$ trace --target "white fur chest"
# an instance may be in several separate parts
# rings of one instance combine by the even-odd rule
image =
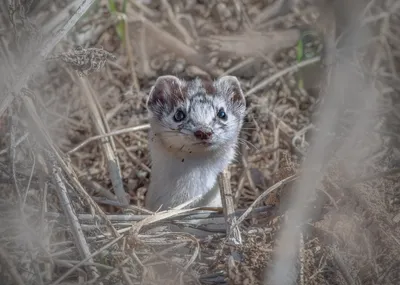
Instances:
[[[177,206],[199,195],[203,196],[207,194],[212,190],[218,193],[213,193],[217,200],[219,196],[218,188],[214,188],[219,173],[230,163],[234,156],[234,148],[230,147],[221,152],[209,153],[205,155],[195,155],[183,152],[177,153],[171,153],[166,151],[161,144],[157,142],[153,142],[150,147],[152,160],[152,179],[146,197],[146,206],[151,210],[158,210],[162,204],[162,209]],[[220,201],[213,201],[211,205],[209,200],[203,206],[220,206]]]

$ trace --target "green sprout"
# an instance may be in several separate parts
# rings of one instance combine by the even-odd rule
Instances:
[[[318,35],[315,34],[315,32],[310,31],[306,31],[302,33],[297,45],[296,52],[297,50],[296,59],[298,63],[299,63],[307,59],[309,59],[315,56],[316,52],[313,48],[312,43]],[[303,87],[304,89],[304,84],[303,77],[300,69],[299,74],[299,80],[298,87],[302,89]]]
[[[110,12],[115,15],[121,14],[125,14],[126,12],[127,0],[123,0],[122,6],[122,10],[120,11],[119,12],[117,8],[116,1],[114,0],[109,0],[108,3],[108,7]],[[125,40],[125,24],[126,24],[124,19],[120,19],[122,20],[119,20],[116,26],[116,31],[119,38],[124,42]]]

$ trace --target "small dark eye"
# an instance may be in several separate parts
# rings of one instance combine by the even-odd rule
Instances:
[[[175,122],[180,122],[186,118],[186,114],[181,110],[177,110],[176,113],[175,113],[173,118]]]
[[[227,119],[227,115],[223,109],[222,108],[218,110],[217,116],[221,119],[225,120]]]

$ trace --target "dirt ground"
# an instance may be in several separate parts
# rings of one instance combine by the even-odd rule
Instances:
[[[351,97],[344,98],[329,148],[324,152],[323,178],[304,205],[313,214],[301,224],[291,284],[400,284],[400,252],[399,131],[400,5],[395,0],[373,1],[356,1],[258,0],[96,1],[86,13],[86,5],[92,1],[4,1],[0,5],[0,84],[2,92],[0,99],[0,284],[267,284],[264,273],[275,266],[274,253],[281,240],[278,232],[293,215],[289,200],[297,190],[295,182],[305,171],[301,166],[308,156],[313,136],[321,131],[317,117],[325,116],[317,109],[325,103],[332,65],[344,58],[353,58],[349,65],[377,90],[377,109],[364,100],[360,107]],[[213,79],[225,74],[238,76],[247,100],[247,116],[242,131],[237,159],[228,169],[242,244],[233,244],[226,238],[225,223],[213,232],[209,227],[215,217],[223,217],[222,209],[192,210],[174,210],[155,214],[142,207],[151,172],[147,141],[148,126],[146,100],[148,93],[158,76],[169,74],[188,79],[198,76]],[[169,223],[187,228],[194,218],[203,218],[205,235],[196,236],[161,228]],[[351,142],[362,112],[368,130]],[[343,155],[343,148],[362,156],[354,167]],[[365,42],[349,36],[355,27],[370,34]],[[337,44],[339,52],[332,57],[331,43]],[[343,44],[353,40],[350,48]],[[351,88],[343,86],[344,94]]]

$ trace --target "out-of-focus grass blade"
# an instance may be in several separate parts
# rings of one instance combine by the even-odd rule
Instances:
[[[302,62],[302,61],[313,57],[316,56],[316,52],[313,48],[309,46],[309,43],[312,43],[318,35],[314,34],[316,33],[312,31],[304,31],[301,35],[296,48],[296,59],[298,63]],[[304,88],[304,82],[301,70],[299,70],[298,75],[299,73],[298,87],[300,88]]]
[[[118,11],[117,8],[116,2],[113,0],[109,0],[108,2],[108,6],[111,13],[117,14],[121,13],[125,14],[126,10],[127,2],[127,0],[124,0],[122,4],[122,11]],[[119,38],[124,42],[125,42],[125,22],[122,18],[121,20],[119,20],[116,26],[116,31]]]
[[[296,50],[297,52],[296,58],[298,63],[302,61],[304,54],[304,48],[303,41],[303,37],[301,36],[298,42]],[[301,75],[301,71],[299,69],[299,75],[298,86],[301,90],[304,86],[304,82],[303,79]]]
[[[85,19],[86,18],[92,13],[97,13],[99,10],[100,6],[99,1],[95,1],[92,6],[89,10],[85,12],[81,18],[81,19]]]

